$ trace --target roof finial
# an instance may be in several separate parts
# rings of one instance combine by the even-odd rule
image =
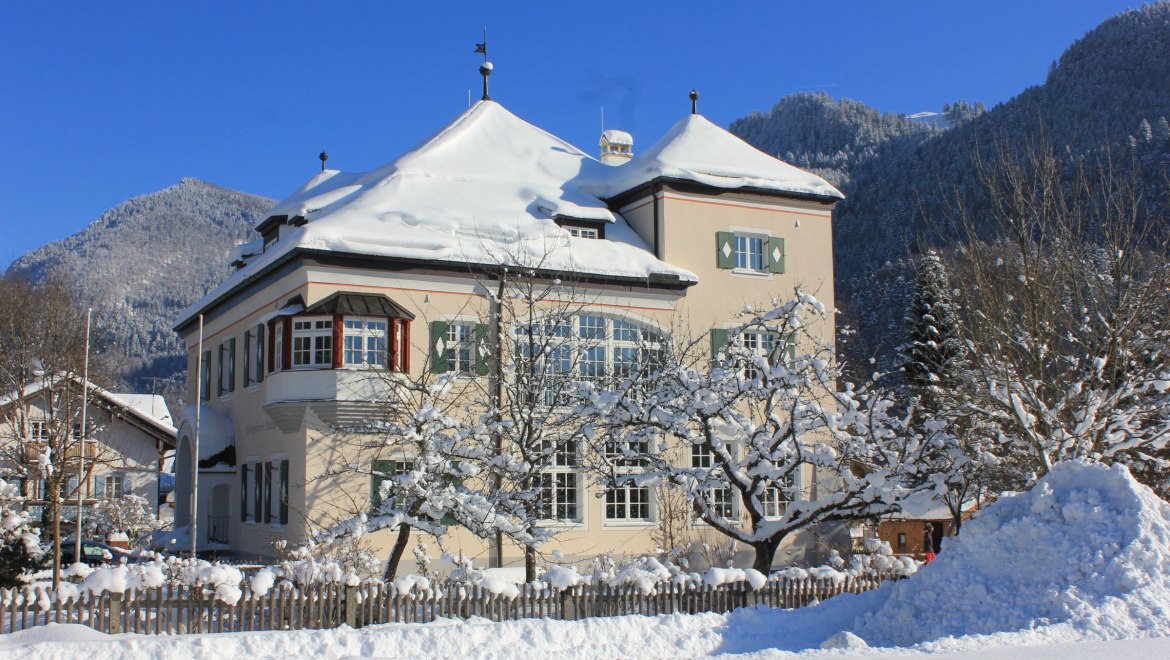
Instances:
[[[319,154],[319,158],[321,162],[321,169],[323,172],[326,168],[326,162],[328,159],[328,154],[324,150]]]
[[[488,79],[493,68],[492,62],[488,61],[487,44],[487,31],[484,26],[484,41],[481,43],[476,43],[474,52],[484,54],[484,61],[479,70],[483,79],[483,91],[482,100],[490,100],[488,85]]]
[[[692,103],[692,107],[691,114],[697,114],[697,101],[699,97],[699,94],[696,89],[692,89],[689,94],[689,99],[690,97]]]
[[[493,66],[491,62],[486,61],[480,66],[479,70],[483,78],[483,91],[482,100],[486,101],[491,100],[489,93],[488,79],[493,69]]]

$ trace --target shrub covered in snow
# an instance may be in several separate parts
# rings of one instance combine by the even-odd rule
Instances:
[[[22,499],[18,486],[0,479],[0,587],[12,587],[27,581],[27,575],[41,560],[43,552],[39,536],[22,506]]]

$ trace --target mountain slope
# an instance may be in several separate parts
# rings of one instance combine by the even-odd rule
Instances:
[[[848,125],[846,114],[864,119],[854,126],[856,136],[873,135],[871,154],[834,167],[847,175],[839,184],[846,197],[834,217],[834,243],[838,301],[847,322],[861,332],[844,345],[847,356],[860,365],[873,355],[888,369],[902,331],[902,321],[911,281],[906,269],[928,224],[946,217],[954,191],[960,191],[977,204],[972,156],[993,157],[996,141],[1018,147],[1043,138],[1076,153],[1091,154],[1103,145],[1130,145],[1152,187],[1150,199],[1164,198],[1165,180],[1159,175],[1170,163],[1170,62],[1170,3],[1159,3],[1112,17],[1070,46],[1050,71],[1045,82],[982,114],[963,112],[965,119],[949,131],[884,133],[878,127],[897,126],[897,122],[881,121],[873,112],[850,108],[853,102],[840,101],[838,117],[828,117],[830,125]],[[748,141],[783,158],[790,151],[800,163],[802,150],[809,150],[808,131],[800,121],[791,126],[774,125],[770,133],[750,129],[754,114],[733,124]],[[813,142],[818,154],[849,144],[848,138],[826,144]],[[808,166],[823,166],[824,161],[809,157]]]
[[[171,389],[181,386],[185,368],[180,340],[171,328],[176,313],[229,275],[228,252],[238,243],[252,238],[252,228],[262,220],[273,200],[223,188],[188,177],[176,185],[155,193],[135,197],[114,207],[77,234],[29,252],[10,265],[10,272],[40,279],[55,273],[75,282],[84,304],[93,305],[99,318],[98,328],[128,359],[120,371],[126,385],[141,391]],[[154,378],[164,379],[162,386],[148,381]]]

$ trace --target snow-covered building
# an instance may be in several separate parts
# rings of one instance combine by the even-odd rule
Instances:
[[[596,325],[612,345],[598,354],[598,370],[611,373],[623,333],[685,327],[716,340],[743,307],[804,289],[833,308],[831,210],[843,196],[825,180],[766,155],[694,112],[681,118],[663,138],[635,154],[629,133],[608,130],[601,140],[603,162],[511,113],[496,101],[479,101],[416,148],[374,171],[355,173],[323,170],[273,208],[257,228],[260,238],[230,255],[238,270],[180,315],[176,328],[188,346],[188,402],[219,430],[200,429],[199,543],[223,543],[246,555],[273,555],[273,540],[297,541],[332,512],[370,499],[370,480],[342,488],[319,475],[354,460],[322,430],[355,424],[379,405],[378,379],[369,379],[370,366],[388,373],[449,369],[468,381],[485,377],[468,348],[481,329],[495,267],[515,265],[571,276],[584,322]],[[653,551],[648,531],[658,525],[654,498],[646,488],[625,495],[625,506],[608,506],[571,462],[553,497],[562,504],[558,538],[543,549],[581,558],[607,551]],[[189,413],[180,428],[177,473],[192,462],[193,422]],[[486,562],[485,546],[457,531],[447,547]],[[189,523],[189,507],[179,506],[175,525]],[[520,559],[520,548],[505,548],[505,563]],[[191,483],[178,477],[176,502]],[[391,535],[381,534],[373,540],[386,548]],[[204,352],[198,352],[200,317]]]
[[[83,503],[90,505],[101,499],[119,499],[131,494],[144,497],[155,515],[165,514],[160,493],[160,476],[167,460],[175,449],[177,432],[165,401],[161,395],[112,392],[87,381],[88,396],[86,409],[85,460],[85,483],[81,485]],[[50,439],[69,437],[68,441],[56,442],[57,446],[68,446],[68,453],[63,459],[46,457],[53,469],[69,472],[61,484],[61,495],[68,500],[62,511],[64,519],[73,519],[80,478],[82,387],[81,377],[63,375],[31,383],[21,392],[10,393],[0,398],[0,471],[16,476],[22,482],[27,506],[37,515],[48,495],[38,462]],[[23,466],[16,464],[22,456],[25,460]]]

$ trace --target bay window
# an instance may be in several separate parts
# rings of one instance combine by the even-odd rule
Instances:
[[[366,366],[387,367],[387,319],[378,319],[354,317],[345,317],[343,340],[344,344],[343,357],[343,366]]]
[[[294,318],[292,324],[292,368],[328,368],[333,366],[333,318],[311,318]]]

